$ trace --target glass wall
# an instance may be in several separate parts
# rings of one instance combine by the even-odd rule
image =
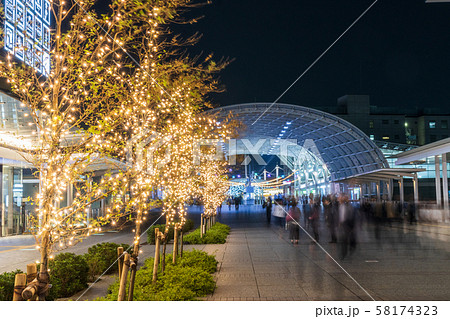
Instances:
[[[25,168],[2,164],[0,171],[0,195],[1,216],[0,223],[0,236],[7,236],[21,234],[30,231],[31,223],[31,218],[35,212],[34,207],[31,203],[30,198],[34,198],[38,190],[37,180],[33,179],[32,173],[31,169],[26,169]]]

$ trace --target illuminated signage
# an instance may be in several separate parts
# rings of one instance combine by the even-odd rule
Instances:
[[[47,0],[5,0],[5,17],[4,32],[5,36],[4,47],[7,51],[12,53],[16,57],[28,65],[33,67],[42,74],[48,75],[50,71],[50,2]]]

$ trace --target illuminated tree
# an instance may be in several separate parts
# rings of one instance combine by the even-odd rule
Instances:
[[[47,270],[49,261],[56,246],[70,245],[100,229],[101,225],[116,217],[123,203],[118,201],[104,218],[89,221],[87,217],[90,204],[109,195],[115,199],[124,194],[122,185],[129,183],[122,167],[107,158],[119,154],[123,138],[121,132],[116,130],[120,125],[119,116],[121,110],[120,97],[126,95],[128,87],[125,81],[133,51],[147,35],[147,31],[158,21],[159,1],[113,0],[108,14],[99,16],[92,9],[94,1],[56,0],[51,3],[54,25],[51,35],[50,73],[46,75],[40,73],[33,68],[19,63],[9,54],[6,62],[0,62],[0,73],[11,84],[11,90],[29,109],[30,126],[35,127],[35,143],[27,158],[38,171],[41,189],[37,199],[39,226],[37,237],[40,253],[40,271],[37,280],[39,298],[43,299],[49,279]],[[74,185],[76,193],[73,203],[64,208],[59,206],[68,185]],[[98,183],[93,183],[91,179],[95,165],[108,164],[109,170]],[[14,50],[22,50],[27,54],[34,54],[30,48],[17,46]],[[182,1],[163,1],[167,8]]]
[[[215,221],[215,217],[217,212],[217,208],[221,206],[226,197],[226,194],[229,188],[229,184],[227,180],[226,169],[227,162],[223,158],[217,157],[214,150],[210,151],[203,155],[201,164],[198,170],[198,177],[197,181],[198,193],[202,201],[204,209],[202,216],[202,225],[201,234],[203,235]]]

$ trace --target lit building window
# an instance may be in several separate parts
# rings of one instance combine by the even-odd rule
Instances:
[[[375,138],[373,134],[372,134],[369,136],[371,140],[374,140]]]
[[[430,121],[429,124],[429,128],[431,129],[435,129],[436,127],[436,122],[434,121]]]
[[[384,140],[388,140],[391,138],[388,136],[383,136],[382,139]]]
[[[374,128],[374,122],[375,121],[371,120],[369,122],[369,128]]]

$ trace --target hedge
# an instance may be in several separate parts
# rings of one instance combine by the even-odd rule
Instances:
[[[183,243],[186,244],[224,244],[228,235],[230,231],[230,227],[227,225],[217,222],[200,238],[200,228],[198,228],[191,233],[183,237]]]
[[[137,271],[133,299],[139,301],[180,301],[195,300],[200,297],[213,293],[215,286],[215,282],[211,273],[216,271],[217,265],[216,259],[204,252],[197,250],[183,253],[183,257],[180,257],[174,266],[171,256],[166,256],[166,267],[164,275],[159,272],[157,281],[154,285],[152,282],[154,258],[148,258],[145,262],[142,268]],[[96,299],[102,301],[108,300],[116,301],[118,296],[119,284],[119,279],[109,288],[110,292],[105,298]]]
[[[105,242],[93,246],[88,249],[88,253],[81,255],[76,255],[72,253],[63,253],[59,254],[53,259],[49,261],[50,277],[50,282],[52,285],[46,300],[56,300],[54,299],[69,297],[86,288],[89,281],[94,281],[96,277],[102,274],[112,265],[113,265],[107,272],[107,274],[118,270],[117,255],[117,248],[120,246],[124,247],[124,252],[128,249],[130,245]],[[19,270],[12,272],[6,272],[0,275],[0,301],[11,301],[13,296],[15,275],[23,272]],[[128,252],[132,252],[131,248]]]

